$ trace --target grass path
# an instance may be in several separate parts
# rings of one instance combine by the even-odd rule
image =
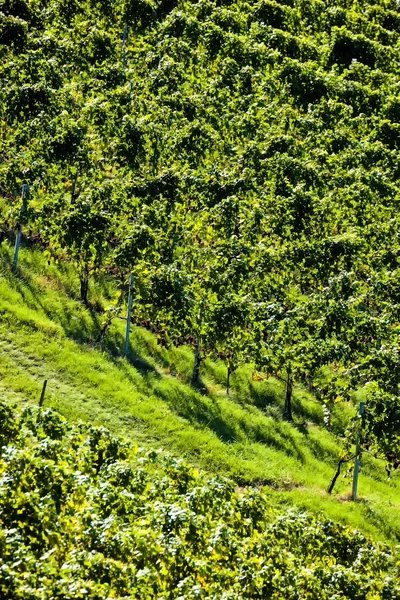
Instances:
[[[349,479],[340,479],[335,496],[329,497],[325,491],[334,470],[338,449],[334,436],[319,427],[322,412],[311,396],[302,390],[296,391],[295,408],[299,423],[307,420],[308,426],[294,426],[271,417],[260,406],[270,406],[278,413],[283,401],[282,389],[276,381],[252,382],[249,369],[240,369],[232,379],[232,398],[224,392],[225,366],[208,362],[203,367],[204,393],[188,385],[193,358],[188,348],[168,350],[158,348],[154,336],[144,330],[134,327],[130,362],[117,357],[116,350],[122,341],[123,323],[117,323],[110,333],[107,353],[90,344],[99,326],[99,315],[85,309],[74,298],[73,272],[52,267],[49,271],[39,252],[21,251],[21,274],[16,278],[11,275],[8,266],[9,249],[3,245],[3,269],[0,275],[0,395],[17,404],[38,403],[44,378],[48,380],[45,405],[55,408],[69,419],[80,419],[104,426],[140,445],[161,447],[207,470],[234,478],[239,486],[265,483],[272,504],[292,504],[314,511],[322,511],[331,517],[356,526],[380,539],[400,540],[400,477],[388,483],[381,465],[372,459],[366,459],[360,482],[361,501],[357,504],[346,502],[351,483]],[[100,282],[92,289],[99,303],[107,300],[107,282]]]

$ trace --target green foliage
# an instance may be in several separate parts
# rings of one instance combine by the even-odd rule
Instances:
[[[189,346],[165,347],[157,343],[158,335],[142,327],[132,327],[129,361],[119,359],[125,328],[125,321],[115,317],[100,347],[99,333],[114,309],[99,314],[102,306],[119,308],[113,281],[107,274],[95,273],[91,290],[91,307],[85,308],[79,301],[79,280],[71,263],[48,264],[40,250],[22,248],[18,276],[13,275],[5,266],[0,273],[0,393],[8,402],[18,402],[19,406],[37,405],[44,379],[48,380],[45,403],[72,421],[82,420],[90,424],[106,426],[116,435],[122,434],[140,446],[162,448],[212,473],[229,477],[239,486],[267,486],[270,506],[297,507],[356,528],[377,540],[398,544],[400,533],[397,506],[400,502],[400,479],[397,471],[389,481],[382,461],[374,458],[371,450],[363,455],[359,486],[360,502],[348,503],[352,474],[345,468],[332,496],[328,496],[325,490],[335,471],[339,447],[334,435],[324,430],[322,408],[316,397],[295,384],[293,390],[293,408],[297,422],[293,425],[283,422],[284,384],[255,370],[250,366],[241,366],[231,375],[230,396],[226,394],[227,365],[208,357],[201,365],[202,390],[193,389],[189,384],[193,367],[193,352]],[[350,403],[339,402],[334,405],[331,422],[333,431],[342,434],[353,417],[354,409]],[[2,243],[1,256],[6,266],[12,260],[13,249]],[[341,411],[346,405],[348,412],[343,416]]]
[[[10,599],[67,598],[266,598],[399,598],[400,594],[397,578],[398,556],[383,544],[374,544],[359,533],[326,520],[319,520],[304,513],[289,511],[278,516],[269,509],[267,500],[253,489],[239,495],[228,481],[205,476],[181,461],[159,452],[145,452],[112,436],[108,430],[84,425],[71,426],[54,411],[25,409],[22,413],[16,413],[0,403],[0,412],[13,427],[3,427],[0,460],[0,502],[1,528],[0,589],[2,596]]]
[[[399,126],[399,5],[393,0],[376,5],[367,0],[352,4],[302,0],[296,3],[261,0],[252,4],[239,0],[223,4],[215,0],[194,2],[162,0],[51,0],[47,3],[8,0],[1,3],[0,40],[1,186],[17,198],[23,182],[31,189],[24,222],[26,240],[38,233],[50,259],[72,261],[79,275],[81,302],[91,307],[89,283],[93,274],[112,272],[120,292],[130,271],[135,275],[134,318],[156,332],[162,348],[189,343],[196,350],[192,381],[199,385],[207,358],[223,358],[230,374],[246,363],[286,381],[285,417],[292,419],[292,390],[296,380],[306,383],[323,406],[326,426],[333,428],[336,404],[350,401],[359,390],[366,392],[365,441],[393,466],[399,465],[400,449],[396,409],[400,379],[398,364],[399,303],[398,168]],[[7,194],[0,205],[5,234],[10,235],[20,215],[16,202]],[[103,325],[108,329],[116,310]],[[347,452],[351,439],[348,435],[343,448]]]

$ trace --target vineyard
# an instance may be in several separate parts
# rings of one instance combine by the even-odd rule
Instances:
[[[321,511],[380,539],[398,541],[400,441],[400,217],[399,213],[400,87],[400,9],[397,0],[197,0],[0,0],[0,393],[23,408],[15,434],[19,441],[4,454],[4,472],[17,461],[40,465],[14,481],[5,473],[0,491],[4,500],[21,492],[28,524],[3,505],[0,519],[9,518],[1,552],[10,598],[50,597],[201,597],[342,598],[398,598],[391,570],[399,558],[340,527],[297,513],[266,519],[263,502]],[[143,479],[138,496],[118,478],[119,467],[141,472],[133,452],[105,432],[59,422],[57,415],[103,426],[146,448],[164,448],[211,473],[227,476],[240,488],[268,486],[281,496],[236,494],[229,484],[206,479],[163,455],[143,454]],[[347,509],[350,479],[361,461],[362,501]],[[58,413],[29,412],[25,402],[37,404],[43,380],[50,381],[46,403]],[[52,506],[41,543],[31,536],[47,502]],[[175,505],[183,524],[163,531],[163,519]],[[201,490],[210,498],[198,512],[188,504]],[[11,413],[4,407],[5,448],[10,442]],[[111,478],[116,487],[114,500],[107,498]],[[274,553],[276,544],[287,549],[278,560]],[[75,482],[73,461],[83,470]],[[112,446],[117,454],[102,462]],[[298,531],[311,529],[302,542]],[[152,506],[146,516],[139,506]]]
[[[278,516],[271,511],[262,495],[253,491],[238,495],[230,483],[219,478],[206,477],[186,464],[163,453],[144,452],[113,437],[108,430],[84,425],[71,426],[51,410],[14,411],[0,403],[1,416],[0,495],[1,530],[0,535],[0,594],[9,600],[139,598],[212,598],[337,599],[341,598],[368,599],[400,598],[397,574],[399,557],[383,544],[373,544],[360,534],[326,520],[320,520],[292,510]]]
[[[105,340],[111,322],[122,314],[129,275],[133,273],[133,314],[135,321],[153,329],[162,347],[192,344],[196,357],[191,381],[198,385],[205,357],[223,360],[228,368],[226,387],[238,366],[251,363],[259,373],[273,374],[286,382],[285,417],[293,420],[292,392],[295,381],[311,385],[323,408],[328,429],[335,403],[353,398],[356,390],[365,389],[364,445],[387,460],[389,470],[399,465],[398,356],[399,317],[398,260],[399,43],[397,2],[319,2],[312,0],[284,4],[263,0],[251,4],[238,0],[226,4],[205,0],[195,3],[140,0],[52,2],[9,0],[1,4],[1,165],[3,237],[16,230],[45,251],[50,262],[71,260],[79,277],[81,301],[89,307],[91,283],[105,271],[114,279],[116,294],[105,315],[99,337]]]
[[[286,382],[285,417],[292,421],[292,384],[302,381],[311,386],[324,409],[328,429],[335,403],[353,398],[356,390],[365,389],[364,445],[386,458],[389,470],[399,464],[398,261],[399,44],[397,3],[325,3],[308,0],[291,5],[262,0],[252,5],[239,1],[225,5],[206,0],[197,3],[103,2],[51,3],[11,1],[1,5],[1,163],[3,238],[16,230],[45,251],[49,261],[71,260],[79,277],[81,302],[90,306],[90,284],[99,273],[108,272],[114,279],[116,294],[105,315],[99,338],[105,340],[111,322],[122,313],[129,274],[133,273],[133,319],[156,332],[161,346],[192,344],[196,351],[192,382],[199,383],[202,362],[209,356],[223,360],[228,367],[227,382],[239,365],[251,363],[263,374],[273,374]]]
[[[0,397],[12,404],[38,406],[44,380],[48,381],[44,403],[72,422],[80,421],[106,427],[116,436],[122,436],[140,447],[165,451],[211,474],[225,476],[240,488],[262,488],[271,505],[279,512],[290,506],[340,522],[378,540],[396,544],[400,539],[398,508],[400,504],[400,472],[392,470],[389,481],[385,459],[375,457],[366,448],[362,454],[362,466],[359,478],[359,502],[350,502],[354,459],[344,463],[331,495],[327,493],[345,444],[347,430],[354,414],[353,404],[349,402],[336,403],[332,413],[330,432],[325,428],[323,409],[316,396],[296,383],[293,389],[293,407],[297,421],[290,423],[284,420],[285,383],[275,378],[254,377],[251,365],[240,367],[232,374],[229,396],[226,391],[227,366],[221,361],[204,360],[201,369],[201,388],[195,388],[191,382],[194,356],[190,346],[161,348],[156,334],[136,325],[132,327],[128,361],[121,356],[126,322],[116,318],[108,331],[105,342],[96,342],[102,323],[101,306],[107,306],[114,292],[108,276],[93,281],[90,295],[98,310],[84,307],[79,300],[79,281],[73,264],[48,265],[41,249],[22,248],[17,276],[10,269],[14,250],[5,241],[0,249],[1,262],[5,265],[0,271]]]

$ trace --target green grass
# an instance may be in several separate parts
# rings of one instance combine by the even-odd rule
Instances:
[[[124,328],[122,319],[114,324],[106,340],[106,348],[99,348],[94,342],[102,321],[101,306],[107,305],[113,292],[110,282],[104,278],[92,283],[90,299],[96,310],[85,309],[77,300],[78,286],[73,267],[67,264],[49,266],[40,251],[21,249],[19,274],[13,275],[10,268],[12,249],[5,243],[1,246],[0,297],[0,395],[9,401],[19,404],[38,402],[43,382],[47,378],[46,405],[53,407],[71,420],[80,419],[104,426],[142,446],[161,447],[210,472],[216,472],[234,479],[238,486],[266,485],[273,505],[295,505],[314,512],[324,512],[327,516],[358,528],[378,539],[395,542],[400,540],[400,479],[397,475],[389,483],[381,464],[367,456],[360,478],[360,502],[348,502],[351,485],[351,478],[340,478],[331,498],[325,491],[335,469],[338,447],[335,437],[322,428],[322,410],[312,395],[300,388],[295,390],[294,407],[297,424],[291,425],[278,418],[282,411],[283,387],[277,380],[253,381],[251,367],[241,367],[232,377],[232,389],[229,397],[225,392],[226,366],[206,360],[202,367],[202,388],[195,391],[189,384],[194,355],[188,347],[167,350],[158,346],[155,337],[146,330],[134,326],[131,338],[132,351],[128,361],[120,357]],[[343,405],[334,416],[337,429],[343,427],[352,409]]]

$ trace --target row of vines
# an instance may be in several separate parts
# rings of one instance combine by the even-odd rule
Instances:
[[[101,337],[123,308],[128,276],[134,273],[134,319],[155,328],[163,345],[192,343],[197,350],[192,382],[197,382],[204,356],[226,360],[229,375],[242,363],[251,362],[260,373],[275,374],[286,382],[285,417],[293,419],[291,401],[293,383],[306,382],[325,406],[327,426],[335,403],[351,399],[356,389],[364,388],[367,406],[363,423],[363,446],[397,466],[400,453],[399,268],[400,256],[398,192],[400,130],[399,71],[400,62],[399,9],[396,1],[303,0],[281,3],[270,0],[248,2],[140,0],[2,0],[0,4],[0,181],[4,192],[0,203],[4,235],[18,227],[44,247],[49,259],[69,259],[76,265],[82,302],[90,304],[90,279],[103,270],[113,277],[119,294],[105,317]],[[24,183],[30,185],[22,203],[19,192]]]
[[[28,409],[18,412],[0,402],[0,596],[9,600],[69,600],[144,599],[211,599],[238,600],[244,598],[286,600],[338,600],[342,598],[357,600],[399,599],[400,591],[398,576],[399,556],[387,546],[370,542],[360,534],[335,523],[292,511],[277,515],[269,508],[266,498],[252,489],[238,495],[229,482],[199,473],[184,463],[160,452],[145,452],[114,437],[105,429],[81,424],[72,426],[51,410]]]

